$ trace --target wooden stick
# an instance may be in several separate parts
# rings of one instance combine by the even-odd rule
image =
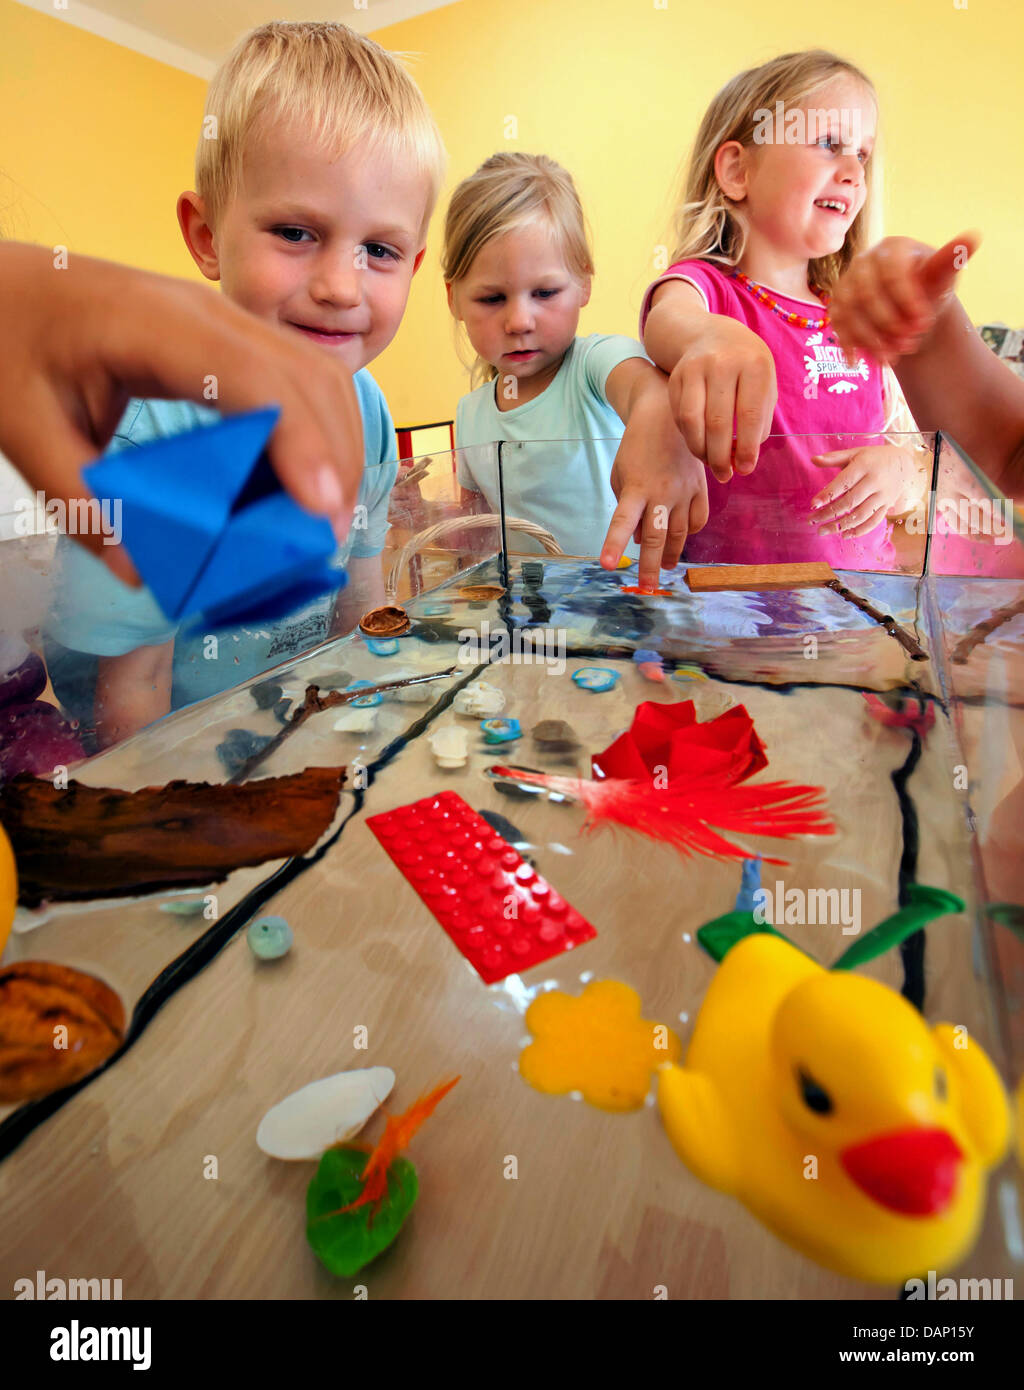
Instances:
[[[760,590],[805,588],[827,585],[835,576],[828,562],[809,562],[805,563],[691,567],[686,572],[686,581],[692,592],[709,592],[729,590]]]
[[[303,705],[296,710],[275,737],[264,747],[249,757],[227,781],[227,785],[237,785],[245,782],[257,768],[276,752],[283,742],[313,714],[372,695],[453,675],[458,667],[452,666],[441,671],[393,680],[379,684],[342,691],[332,690],[322,697],[319,692],[319,686],[312,684],[307,687]]]
[[[686,572],[687,583],[692,592],[712,592],[730,590],[754,590],[793,589],[813,587],[828,587],[880,625],[895,639],[914,660],[928,660],[928,655],[915,638],[899,625],[890,614],[884,614],[869,602],[851,591],[839,581],[827,562],[806,562],[808,563],[691,567]]]

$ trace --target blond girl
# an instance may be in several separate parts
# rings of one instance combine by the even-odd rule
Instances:
[[[870,358],[846,361],[829,326],[829,296],[841,272],[865,243],[877,114],[875,91],[862,71],[830,53],[815,51],[785,55],[735,77],[714,98],[700,126],[689,165],[673,263],[647,291],[640,320],[644,343],[651,359],[669,375],[672,412],[689,447],[728,488],[711,485],[709,528],[687,548],[687,557],[762,560],[824,557],[848,567],[884,567],[889,552],[884,521],[906,515],[923,497],[926,476],[919,452],[886,444],[881,436],[891,412],[881,367]],[[838,434],[875,435],[875,441],[835,451],[825,437]],[[768,434],[803,437],[760,452]],[[823,468],[842,469],[823,487]]]
[[[482,492],[493,509],[498,503],[495,469],[474,462],[471,446],[503,441],[523,447],[503,450],[506,509],[548,528],[568,554],[600,556],[606,566],[615,565],[631,535],[641,546],[640,584],[656,584],[659,564],[675,565],[688,534],[706,519],[706,486],[701,465],[690,454],[672,421],[665,376],[647,359],[639,342],[619,335],[576,336],[580,313],[589,300],[594,269],[580,201],[570,175],[550,158],[519,153],[495,154],[455,189],[446,219],[443,270],[449,305],[477,354],[473,377],[481,383],[458,402],[455,441],[463,450],[459,476],[464,489]]]

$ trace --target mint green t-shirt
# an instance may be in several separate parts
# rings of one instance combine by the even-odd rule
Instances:
[[[497,408],[496,392],[504,389],[500,376],[459,400],[456,418],[456,444],[460,448],[507,440],[502,456],[506,514],[537,523],[552,533],[566,554],[598,556],[617,502],[610,485],[611,468],[625,427],[610,403],[605,390],[608,376],[617,365],[633,357],[647,358],[640,343],[625,336],[597,334],[574,339],[554,379],[538,397],[503,412]],[[496,468],[460,455],[457,474],[462,487],[483,493],[492,511],[499,510]],[[631,543],[626,554],[635,555],[638,548]],[[515,548],[529,548],[517,538]]]
[[[176,708],[226,689],[325,640],[334,600],[330,593],[308,603],[295,613],[263,624],[244,624],[220,634],[221,660],[204,660],[202,637],[197,633],[178,634],[178,625],[164,616],[149,588],[133,589],[117,580],[100,560],[78,544],[62,537],[58,546],[56,581],[46,637],[71,652],[107,657],[123,655],[143,646],[160,645],[175,637],[172,706]],[[383,551],[388,525],[389,498],[398,470],[394,428],[383,393],[366,369],[353,375],[363,425],[364,465],[353,528],[331,561],[340,571],[351,557],[372,557]],[[185,401],[131,400],[106,451],[110,454],[218,422],[219,412]]]

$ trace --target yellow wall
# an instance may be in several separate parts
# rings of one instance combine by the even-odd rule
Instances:
[[[200,79],[92,35],[65,22],[6,0],[0,0],[0,236],[52,245],[179,275],[200,277],[182,242],[175,216],[177,195],[192,184],[192,155],[201,124],[206,84]]]
[[[443,213],[451,187],[491,153],[505,147],[547,152],[575,174],[593,231],[598,274],[580,331],[635,332],[637,306],[652,272],[655,247],[667,241],[679,166],[708,98],[736,71],[780,52],[818,44],[831,47],[863,66],[880,90],[885,152],[885,229],[936,242],[970,226],[983,229],[986,243],[962,278],[962,294],[974,321],[997,318],[1024,326],[1024,286],[1020,250],[1024,146],[1019,137],[1020,55],[1024,48],[1024,7],[1019,0],[968,0],[961,10],[950,0],[867,0],[841,7],[814,0],[664,0],[531,0],[463,0],[375,34],[387,47],[420,55],[411,68],[435,112],[451,156],[450,175],[398,339],[373,367],[399,424],[448,418],[469,383],[456,354],[438,266]],[[8,0],[0,0],[0,233],[199,279],[173,217],[177,194],[192,183],[192,157],[206,89],[201,80]],[[518,138],[505,139],[507,116],[518,118]]]
[[[451,187],[497,149],[549,153],[575,176],[592,227],[598,274],[580,331],[635,333],[639,298],[653,274],[654,247],[667,240],[678,167],[711,95],[736,72],[784,51],[815,46],[830,47],[864,68],[879,90],[885,154],[884,229],[936,243],[972,226],[985,232],[985,245],[961,278],[961,293],[973,320],[1000,319],[1024,327],[1024,271],[1021,242],[1024,142],[1020,137],[1020,55],[1024,50],[1024,7],[1019,0],[966,0],[967,9],[956,9],[952,0],[861,0],[845,6],[818,0],[668,0],[662,9],[652,0],[464,0],[374,34],[389,49],[420,54],[412,69],[438,119],[451,156],[450,178],[399,336],[373,368],[399,421],[448,417],[469,383],[455,356],[438,268],[443,214]],[[518,139],[505,140],[504,120],[518,117]]]

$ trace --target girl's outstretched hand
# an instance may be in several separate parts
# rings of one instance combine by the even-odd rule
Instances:
[[[763,341],[743,325],[723,315],[706,314],[706,323],[687,347],[671,372],[668,389],[674,420],[692,455],[706,463],[719,483],[728,483],[734,469],[741,474],[751,474],[757,462],[760,446],[768,436],[778,395],[773,355]]]
[[[108,442],[131,395],[212,402],[229,414],[276,403],[282,411],[268,445],[269,459],[287,491],[308,510],[328,515],[339,534],[347,530],[355,505],[363,463],[361,416],[350,373],[313,345],[255,317],[206,287],[73,254],[61,266],[48,248],[0,242],[0,448],[34,487],[66,502],[86,494],[80,471]],[[103,546],[101,537],[80,536],[122,578],[132,582],[135,574],[122,548]]]
[[[839,534],[850,537],[864,536],[888,517],[899,517],[913,511],[922,504],[927,486],[927,457],[908,447],[884,445],[835,451],[811,457],[818,467],[842,467],[842,471],[814,497],[810,521],[820,535]]]
[[[660,452],[626,436],[620,446],[612,469],[611,485],[618,501],[599,559],[604,569],[615,569],[631,537],[640,545],[638,583],[641,588],[657,588],[660,568],[671,568],[678,563],[688,535],[700,530],[709,519],[707,487],[704,464],[687,454]]]
[[[901,357],[916,352],[952,298],[957,275],[980,244],[980,234],[968,232],[947,242],[939,251],[906,237],[890,237],[855,258],[839,282],[829,308],[830,323],[849,360],[867,352],[880,363],[890,365]]]

